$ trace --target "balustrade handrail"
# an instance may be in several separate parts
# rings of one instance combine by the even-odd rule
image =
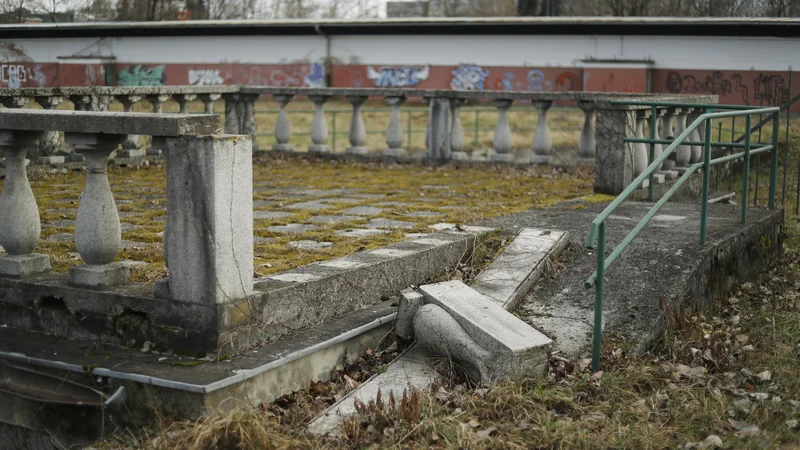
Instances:
[[[700,244],[704,244],[706,239],[706,227],[710,166],[739,159],[745,159],[745,174],[743,183],[744,199],[742,203],[742,221],[746,220],[748,172],[750,155],[771,151],[772,155],[769,195],[769,207],[774,209],[776,184],[778,123],[780,111],[779,107],[753,108],[746,108],[724,112],[710,112],[719,105],[701,105],[706,108],[706,112],[697,117],[658,157],[654,158],[651,151],[651,162],[643,172],[638,176],[591,222],[586,244],[591,249],[597,242],[597,269],[585,282],[585,288],[596,287],[592,366],[595,371],[599,370],[599,360],[602,326],[602,309],[605,272],[661,208],[690,177],[696,170],[703,169],[703,182],[701,211]],[[690,135],[704,122],[706,127],[703,156],[703,162],[693,164],[688,169],[623,239],[609,256],[605,256],[606,236],[606,222],[609,217],[649,176],[652,181],[653,174],[681,145],[685,145]],[[773,133],[773,144],[750,150],[750,132],[746,135],[744,152],[719,158],[710,159],[712,119],[745,116],[749,131],[751,116],[768,113],[774,122]],[[649,102],[645,105],[655,110],[659,105]],[[731,109],[729,105],[724,109]]]

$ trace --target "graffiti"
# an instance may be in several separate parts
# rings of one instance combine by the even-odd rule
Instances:
[[[456,69],[451,71],[452,77],[450,84],[451,89],[460,90],[483,90],[485,81],[490,74],[490,70],[484,69],[477,65],[462,64]]]
[[[430,66],[418,67],[411,66],[385,67],[381,67],[377,70],[371,66],[367,66],[366,70],[368,79],[373,81],[376,87],[382,88],[395,87],[409,87],[417,85],[421,82],[429,79],[430,75]]]
[[[528,90],[538,92],[550,92],[553,90],[551,82],[546,80],[544,74],[541,70],[534,69],[528,72],[527,76],[528,86]]]
[[[20,88],[25,81],[27,81],[27,71],[23,65],[13,64],[2,64],[0,67],[0,83],[7,84],[9,88]]]
[[[774,104],[777,97],[777,104],[782,104],[788,102],[790,93],[786,86],[783,76],[775,75],[767,75],[759,74],[754,80],[754,93],[758,99],[764,99],[764,104]]]
[[[319,88],[326,87],[325,72],[324,66],[320,64],[315,63],[311,65],[311,71],[304,78],[304,87]]]
[[[571,91],[580,90],[579,78],[576,74],[569,72],[563,72],[556,76],[555,83],[558,91]]]
[[[512,72],[507,72],[503,79],[498,80],[496,87],[501,90],[510,91],[514,90],[515,88],[514,80],[515,76]]]
[[[710,93],[716,95],[728,95],[732,93],[740,93],[742,101],[746,104],[749,104],[749,94],[747,86],[742,83],[742,77],[739,73],[731,75],[730,80],[726,79],[722,72],[715,71],[706,76],[704,80],[698,80],[694,75],[688,74],[682,76],[680,73],[672,71],[667,74],[666,85],[667,90],[671,93]]]
[[[151,68],[143,67],[141,64],[136,66],[125,68],[119,71],[117,75],[118,84],[121,86],[159,86],[163,85],[166,79],[165,74],[165,65],[159,65]]]
[[[224,79],[220,75],[220,69],[188,69],[188,80],[190,85],[202,86],[209,85],[220,85],[224,83]]]

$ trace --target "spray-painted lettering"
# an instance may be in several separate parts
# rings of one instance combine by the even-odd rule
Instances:
[[[165,65],[160,65],[150,68],[137,65],[136,66],[125,68],[119,71],[117,75],[118,84],[121,86],[160,86],[164,84],[165,80]]]
[[[371,66],[367,66],[367,78],[373,81],[376,87],[383,88],[393,87],[398,88],[415,86],[425,80],[428,80],[430,76],[430,66],[409,66],[381,67],[377,70]]]
[[[188,78],[189,84],[198,86],[213,85],[220,85],[224,83],[224,80],[220,74],[220,69],[188,69]]]
[[[463,64],[451,71],[452,77],[450,84],[451,89],[460,90],[484,90],[485,80],[490,74],[490,70],[481,67],[473,64]]]

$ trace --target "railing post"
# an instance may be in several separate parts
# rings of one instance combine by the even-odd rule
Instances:
[[[594,165],[596,153],[595,126],[594,124],[595,112],[593,102],[578,102],[578,106],[583,110],[584,116],[584,120],[578,145],[578,165]]]
[[[690,157],[689,164],[693,164],[699,162],[703,159],[702,155],[702,151],[703,147],[700,145],[689,145],[690,151]],[[690,134],[688,138],[690,141],[697,142],[701,142],[701,137],[699,129],[701,127],[696,127]],[[688,124],[692,124],[701,113],[699,109],[690,109],[690,113],[687,117]]]
[[[551,131],[547,119],[547,113],[554,103],[553,101],[535,101],[531,103],[536,107],[538,112],[537,125],[534,133],[533,142],[533,154],[530,161],[535,164],[548,164],[552,147],[552,140]]]
[[[495,99],[492,103],[498,110],[498,121],[495,130],[493,145],[495,152],[490,159],[491,161],[502,162],[513,162],[515,156],[511,153],[512,147],[512,136],[510,127],[507,118],[507,112],[513,104],[513,100],[505,99]]]
[[[186,136],[164,139],[167,173],[167,220],[165,230],[164,251],[170,277],[157,283],[156,296],[212,306],[223,303],[243,301],[252,293],[253,283],[252,147],[248,136]],[[227,327],[231,327],[232,318],[224,316],[217,319]]]
[[[451,99],[452,122],[450,138],[451,160],[469,160],[469,155],[464,150],[465,145],[464,134],[464,130],[460,118],[460,110],[461,106],[465,101],[462,99]]]
[[[684,144],[680,144],[675,151],[675,162],[676,170],[678,170],[679,174],[683,174],[688,168],[692,153],[691,146]],[[676,137],[682,134],[686,129],[686,121],[689,110],[686,108],[679,108],[677,111],[677,124],[675,130],[675,135]]]
[[[1,131],[0,136],[0,147],[4,153],[6,170],[5,179],[0,196],[0,243],[8,255],[0,256],[0,275],[15,277],[26,277],[50,271],[50,260],[48,255],[33,253],[38,241],[41,229],[40,218],[36,201],[27,177],[26,168],[26,152],[36,148],[39,132],[17,132]]]
[[[104,288],[126,283],[129,277],[129,267],[113,262],[121,245],[121,230],[119,217],[114,199],[108,182],[107,171],[107,164],[110,154],[123,142],[127,139],[127,135],[65,133],[66,142],[75,145],[75,151],[83,154],[86,162],[86,183],[80,200],[75,228],[75,236],[79,254],[86,264],[70,268],[70,283],[76,286],[86,288]]]
[[[602,333],[604,325],[603,316],[603,302],[605,259],[606,235],[606,223],[604,221],[599,224],[598,231],[598,239],[596,265],[596,269],[597,273],[595,285],[595,299],[594,312],[592,366],[592,371],[597,372],[600,367],[600,357],[602,337]]]
[[[128,157],[143,156],[146,152],[139,149],[139,143],[140,135],[128,135],[126,139],[122,144],[122,149],[117,152],[118,156],[123,157]],[[115,98],[122,104],[124,112],[133,112],[133,106],[138,102],[142,100],[142,95],[120,95]]]
[[[451,156],[450,142],[452,121],[450,99],[444,98],[428,97],[429,105],[427,144],[428,150],[427,157],[434,160],[443,161],[449,160]]]
[[[701,205],[701,219],[700,242],[701,245],[705,244],[707,235],[707,219],[708,203],[710,179],[711,143],[712,123],[712,119],[707,119],[703,125],[705,132],[703,158],[703,173]],[[713,110],[709,107],[705,112],[710,114]]]
[[[221,94],[198,94],[197,97],[203,103],[204,107],[204,113],[209,114],[214,114],[214,102],[221,98]]]
[[[658,122],[660,118],[665,114],[665,110],[656,108],[655,110],[656,112],[655,117],[651,117],[652,125],[653,128],[651,130],[653,134],[652,137],[656,140],[662,139],[660,133]],[[663,152],[663,145],[659,143],[653,144],[653,157],[656,158],[660,157]],[[663,169],[663,163],[655,170],[665,176],[665,178],[670,174],[666,173]]]
[[[772,141],[771,162],[770,182],[769,189],[769,203],[768,205],[769,209],[775,209],[775,204],[776,188],[778,164],[778,145],[779,125],[780,111],[773,113],[773,134]]]
[[[280,109],[275,127],[275,133],[274,133],[277,143],[272,146],[272,151],[291,152],[294,150],[294,145],[290,143],[292,132],[291,122],[285,107],[295,97],[292,95],[274,95],[273,97],[279,104]]]
[[[346,99],[353,105],[353,111],[348,136],[351,146],[346,149],[346,153],[351,154],[365,155],[368,154],[368,149],[365,145],[366,141],[366,131],[364,122],[361,111],[362,104],[369,98],[366,96],[357,96],[346,96]]]
[[[745,118],[746,122],[745,137],[744,145],[745,143],[744,152],[742,190],[742,201],[741,222],[742,224],[746,223],[747,217],[747,211],[749,199],[749,184],[750,162],[751,132],[750,133],[751,123],[751,116],[747,115]]]
[[[28,156],[48,164],[59,164],[64,163],[64,155],[57,155],[61,146],[61,140],[59,131],[47,131],[42,133],[35,153]],[[43,96],[39,97],[35,97],[35,101],[46,110],[53,110],[63,101],[63,97],[59,96]]]
[[[391,107],[391,114],[386,133],[386,142],[389,147],[383,151],[384,156],[395,157],[404,157],[408,156],[407,150],[402,148],[403,142],[403,130],[400,115],[400,107],[404,104],[406,100],[405,96],[389,96],[384,99]]]
[[[673,140],[677,133],[673,133],[673,126],[677,112],[676,108],[666,108],[662,121],[662,125],[660,133],[661,138],[665,140]],[[674,159],[666,159],[662,165],[661,170],[669,173],[671,179],[677,178],[677,172],[674,171],[675,163]]]
[[[315,104],[315,114],[312,122],[310,136],[311,134],[312,144],[308,148],[308,152],[315,152],[326,153],[331,151],[331,147],[327,145],[328,135],[328,129],[324,109],[324,104],[329,100],[330,96],[320,95],[312,95],[308,97]]]
[[[655,139],[657,134],[657,129],[656,125],[657,119],[657,106],[653,105],[648,114],[649,119],[648,123],[649,127],[648,135],[651,140]],[[649,176],[648,197],[648,201],[652,201],[654,195],[655,173],[658,169],[657,167]],[[647,146],[649,147],[648,162],[648,166],[656,159],[656,143],[652,142]]]

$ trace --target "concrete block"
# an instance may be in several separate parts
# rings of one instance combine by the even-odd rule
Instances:
[[[452,152],[451,155],[451,160],[458,161],[466,161],[470,160],[470,157],[468,153],[461,151],[457,152]]]
[[[146,149],[146,155],[151,156],[161,156],[164,150],[160,149],[151,147]]]
[[[322,144],[318,145],[317,144],[313,144],[308,146],[308,152],[313,153],[315,152],[320,153],[329,153],[331,150],[330,146]]]
[[[292,144],[275,144],[271,147],[273,151],[288,152],[293,152],[294,150],[294,145]]]
[[[529,376],[541,376],[546,373],[549,362],[549,353],[552,343],[550,339],[500,306],[496,302],[459,281],[449,281],[440,283],[420,286],[419,291],[423,294],[425,303],[438,306],[452,316],[477,345],[488,352],[491,359],[485,363],[490,378],[494,380],[514,379],[519,380]]]
[[[37,161],[41,164],[51,165],[64,164],[65,162],[65,157],[63,156],[40,156]]]
[[[164,245],[168,263],[170,298],[182,301],[212,305],[246,298],[253,290],[253,224],[252,149],[250,139],[245,136],[218,135],[190,137],[170,138],[166,140],[167,172],[167,217]]]
[[[49,255],[32,253],[23,255],[8,255],[0,256],[0,275],[15,277],[23,277],[37,275],[51,271]]]
[[[494,153],[496,154],[491,155],[489,159],[490,161],[495,162],[503,162],[510,163],[514,161],[514,155],[509,153],[503,153],[505,154],[498,153]]]
[[[423,295],[412,289],[406,289],[401,292],[399,298],[399,305],[397,315],[397,321],[395,325],[395,333],[400,337],[407,340],[413,339],[414,335],[414,328],[413,330],[414,319],[417,309],[423,305]]]
[[[616,195],[622,192],[634,179],[633,170],[633,144],[624,142],[623,139],[635,137],[635,111],[620,109],[597,109],[595,131],[596,146],[596,163],[594,167],[594,190],[599,193]]]
[[[678,178],[678,172],[675,170],[664,170],[666,171],[661,171],[657,173],[664,175],[665,179],[669,180],[673,180]]]
[[[390,148],[384,150],[383,153],[384,156],[391,157],[404,158],[409,156],[407,151],[406,149],[398,148]]]
[[[550,159],[549,155],[539,155],[535,154],[531,156],[530,162],[534,164],[548,164]]]
[[[477,276],[472,286],[477,291],[493,299],[502,307],[507,310],[512,309],[519,300],[527,294],[535,281],[542,273],[549,260],[566,246],[568,233],[564,231],[550,230],[531,228],[524,228],[493,262]]]
[[[127,158],[142,157],[147,154],[147,150],[143,149],[118,149],[116,155],[117,158]]]
[[[69,271],[70,284],[76,287],[92,289],[103,289],[128,283],[130,276],[130,267],[126,264],[115,262],[116,263],[97,265],[83,265],[71,267]]]
[[[346,149],[346,154],[362,155],[366,155],[370,152],[369,151],[367,147],[350,147]]]
[[[589,158],[578,157],[577,160],[577,165],[582,166],[594,166],[595,164],[595,157]]]

